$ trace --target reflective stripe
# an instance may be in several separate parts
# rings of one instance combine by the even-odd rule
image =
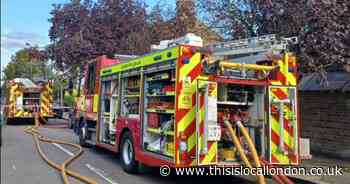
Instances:
[[[199,64],[200,64],[200,53],[197,53],[193,55],[190,59],[188,64],[185,64],[181,67],[180,72],[180,76],[179,80],[183,80],[183,76],[184,77],[188,76],[191,71]]]
[[[293,129],[290,127],[290,123],[294,123],[295,122],[289,122],[289,117],[293,115],[293,111],[290,108],[288,104],[283,104],[283,123],[282,125],[278,117],[281,114],[276,115],[270,114],[269,119],[270,119],[271,133],[270,144],[271,142],[271,160],[270,160],[272,164],[292,164],[297,162],[294,155],[289,153],[295,148],[294,142],[295,136],[294,138],[293,132],[289,132]],[[269,92],[270,100],[274,99],[283,100],[290,98],[289,93],[290,88],[286,87],[271,87]],[[280,142],[282,138],[283,140],[284,151],[288,154],[281,151]],[[270,108],[276,105],[279,111],[280,106],[272,103]],[[283,132],[280,132],[281,125],[283,128]],[[281,137],[281,133],[283,133],[283,137]],[[295,123],[291,126],[296,126]]]
[[[274,154],[271,156],[275,157],[278,161],[278,164],[290,164],[290,160],[288,156],[289,155],[279,154]],[[271,148],[272,152],[277,153],[275,152],[279,152],[279,149],[277,145],[273,142],[271,142]]]
[[[208,154],[205,155],[203,159],[202,159],[200,163],[204,165],[212,164],[213,159],[216,157],[217,151],[217,142],[213,142],[210,147],[209,150]]]

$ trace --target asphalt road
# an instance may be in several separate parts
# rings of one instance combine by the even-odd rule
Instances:
[[[3,127],[3,144],[1,148],[1,184],[63,184],[60,172],[52,168],[43,161],[37,152],[34,146],[34,141],[31,135],[24,133],[25,126],[7,125]],[[72,163],[69,168],[91,178],[102,184],[172,184],[179,183],[183,184],[192,183],[208,183],[213,184],[218,182],[221,184],[227,183],[232,184],[247,184],[252,182],[239,178],[219,176],[221,177],[181,177],[171,176],[167,177],[159,176],[159,168],[149,168],[143,169],[143,173],[135,175],[131,175],[124,172],[121,167],[119,162],[119,158],[116,154],[103,149],[93,148],[84,148],[84,154],[77,160]],[[61,163],[68,158],[70,154],[76,152],[73,148],[43,143],[41,146],[48,157],[57,163]],[[46,137],[76,143],[78,142],[77,138],[70,129],[64,128],[55,129],[51,128],[41,128],[40,131]],[[73,184],[79,184],[80,182],[71,178],[70,181]]]

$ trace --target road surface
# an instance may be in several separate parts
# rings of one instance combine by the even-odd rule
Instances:
[[[22,125],[5,125],[3,128],[3,144],[1,150],[1,184],[63,184],[60,172],[52,168],[43,161],[37,152],[34,146],[34,141],[31,135],[27,134],[22,131],[28,126]],[[80,173],[85,176],[92,178],[101,184],[173,184],[178,183],[185,184],[202,183],[200,184],[208,183],[213,184],[218,183],[222,184],[227,183],[246,184],[253,183],[240,178],[226,177],[180,177],[172,176],[166,177],[160,176],[158,168],[145,168],[142,174],[132,175],[128,174],[123,171],[120,165],[118,155],[103,149],[91,148],[84,148],[84,154],[77,160],[72,163],[69,168]],[[61,163],[66,159],[75,151],[73,148],[43,143],[41,146],[48,157],[57,163]],[[70,129],[64,128],[55,129],[49,128],[40,128],[41,133],[46,137],[75,143],[79,142],[77,138]],[[70,178],[71,184],[81,184],[77,180]]]

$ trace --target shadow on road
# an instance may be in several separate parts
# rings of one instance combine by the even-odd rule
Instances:
[[[159,168],[157,167],[153,167],[141,166],[141,172],[135,175],[135,177],[141,177],[149,180],[153,180],[158,181],[154,183],[171,183],[192,184],[196,183],[205,184],[213,184],[217,183],[224,184],[253,184],[253,182],[247,180],[239,177],[227,176],[177,176],[173,174],[169,176],[166,177],[159,174]],[[118,165],[121,169],[121,166],[119,160],[119,155],[107,150],[101,149],[91,149],[91,152],[102,157],[112,163]]]

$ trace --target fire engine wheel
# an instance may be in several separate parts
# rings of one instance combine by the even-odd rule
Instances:
[[[130,134],[128,133],[124,133],[122,139],[121,143],[120,157],[121,163],[124,170],[129,173],[137,173],[138,171],[138,163],[135,159],[135,152],[133,140]]]
[[[79,136],[79,144],[84,147],[88,147],[88,143],[86,142],[87,140],[87,132],[88,134],[87,126],[83,126],[80,131]]]
[[[0,123],[0,146],[2,146],[2,125]]]
[[[75,122],[75,119],[74,118],[70,118],[68,121],[68,125],[70,129],[71,129],[75,128],[73,127]]]

